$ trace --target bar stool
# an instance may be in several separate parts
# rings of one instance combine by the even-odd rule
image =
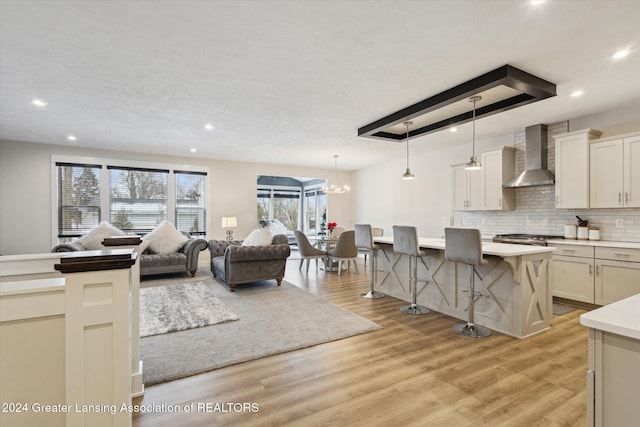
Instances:
[[[371,255],[370,269],[371,271],[371,282],[369,291],[360,295],[365,298],[374,299],[383,298],[385,295],[379,292],[375,291],[374,286],[376,282],[377,270],[377,252],[378,248],[373,241],[373,230],[370,224],[354,224],[355,234],[355,242],[359,250],[368,251],[364,253]]]
[[[409,264],[409,279],[412,296],[412,303],[406,306],[402,306],[400,310],[404,313],[409,314],[422,315],[431,312],[427,307],[417,305],[417,267],[418,257],[426,255],[425,252],[420,251],[418,244],[417,227],[409,226],[397,226],[393,225],[393,247],[395,252],[399,254],[403,254],[408,256]]]
[[[474,274],[477,274],[476,267],[482,264],[486,264],[486,260],[483,260],[481,235],[479,229],[447,227],[445,230],[445,260],[467,264],[469,273],[468,296],[469,300],[468,317],[468,322],[454,325],[453,330],[457,333],[467,336],[477,338],[483,338],[491,335],[490,329],[474,324],[474,304],[476,295],[474,287]]]

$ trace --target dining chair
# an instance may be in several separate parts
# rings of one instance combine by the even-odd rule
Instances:
[[[356,262],[358,258],[358,249],[355,243],[355,230],[349,230],[341,233],[336,244],[335,248],[331,249],[328,254],[330,262],[338,261],[338,275],[340,275],[342,268],[342,264],[345,260],[347,263],[347,270],[349,267],[349,263],[353,262],[356,272],[359,273]]]
[[[332,234],[331,234],[333,238],[339,238],[339,237],[345,230],[345,228],[343,227],[335,227],[332,232]]]
[[[306,272],[308,273],[310,261],[314,258],[316,261],[316,270],[318,270],[318,259],[323,259],[327,257],[327,251],[316,248],[311,245],[306,235],[298,230],[294,230],[294,234],[301,258],[300,263],[299,270],[301,270],[304,262],[306,259],[307,263]]]

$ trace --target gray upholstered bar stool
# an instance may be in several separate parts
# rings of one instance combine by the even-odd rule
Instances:
[[[373,230],[370,224],[354,224],[355,234],[355,242],[360,251],[366,250],[365,255],[370,253],[371,257],[370,267],[371,273],[371,283],[369,291],[360,295],[363,297],[373,299],[383,298],[385,295],[379,292],[375,291],[374,286],[376,281],[377,265],[377,252],[378,248],[373,241]]]
[[[417,266],[418,258],[427,254],[419,250],[418,239],[416,227],[410,226],[397,226],[393,225],[393,245],[394,251],[398,254],[403,254],[408,256],[409,266],[409,279],[412,296],[412,303],[406,306],[402,306],[400,310],[405,313],[410,314],[422,315],[430,312],[430,310],[423,306],[417,305]]]
[[[454,325],[453,330],[458,333],[467,336],[478,338],[486,337],[492,334],[490,330],[474,323],[474,304],[476,295],[474,284],[474,274],[476,274],[476,267],[487,262],[483,259],[481,233],[479,229],[448,227],[445,230],[445,260],[467,264],[469,273],[468,296],[469,301],[468,314],[468,322]]]

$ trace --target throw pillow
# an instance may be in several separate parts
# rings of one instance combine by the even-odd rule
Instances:
[[[252,231],[247,238],[243,240],[242,246],[264,246],[272,244],[272,236],[270,231],[266,227],[261,229],[257,229]]]
[[[105,221],[103,221],[95,228],[78,239],[78,242],[87,250],[100,250],[107,249],[101,244],[104,238],[115,236],[125,236],[124,232]]]
[[[265,228],[269,230],[272,236],[279,235],[277,234],[282,234],[287,235],[288,231],[284,225],[278,221],[275,221],[268,224],[263,228]]]
[[[143,242],[148,242],[148,249],[157,254],[169,254],[174,253],[181,249],[188,240],[188,237],[181,233],[169,222],[165,220],[157,226],[154,230],[143,237]]]

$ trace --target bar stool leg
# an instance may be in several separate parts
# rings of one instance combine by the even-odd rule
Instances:
[[[371,272],[371,281],[370,290],[367,292],[360,295],[364,298],[375,299],[383,298],[385,295],[379,292],[375,291],[374,286],[377,280],[377,254],[372,251],[371,254],[370,268]]]
[[[491,335],[491,331],[484,327],[474,324],[474,305],[475,299],[474,276],[474,268],[472,265],[468,265],[469,273],[469,306],[468,323],[460,323],[453,326],[453,330],[457,333],[474,338],[483,338]]]
[[[409,256],[409,265],[410,283],[412,295],[412,301],[411,305],[401,306],[400,311],[406,314],[421,315],[427,314],[431,311],[427,307],[421,306],[417,304],[417,257]]]

